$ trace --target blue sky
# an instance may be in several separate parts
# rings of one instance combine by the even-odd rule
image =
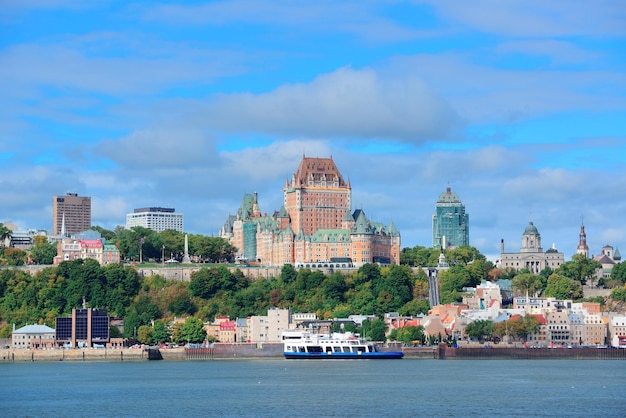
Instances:
[[[144,2],[61,0],[4,0],[0,9],[0,188],[0,222],[13,222],[21,228],[51,229],[51,196],[73,192],[92,197],[93,223],[111,229],[125,223],[125,215],[137,207],[166,205],[184,213],[187,232],[215,235],[229,214],[235,213],[244,193],[258,192],[261,210],[270,214],[281,207],[283,182],[295,171],[302,156],[332,157],[353,186],[354,209],[361,207],[372,220],[397,224],[404,246],[432,245],[431,219],[438,196],[449,186],[461,197],[470,216],[470,244],[494,259],[504,238],[507,251],[518,251],[525,226],[532,220],[542,235],[544,250],[553,244],[569,258],[575,251],[583,218],[591,253],[598,254],[605,243],[626,251],[626,6],[621,0],[569,1],[310,1]]]

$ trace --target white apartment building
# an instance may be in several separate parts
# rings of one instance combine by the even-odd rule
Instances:
[[[175,208],[150,207],[134,209],[133,213],[127,214],[126,219],[126,229],[138,226],[150,229],[159,232],[167,230],[174,230],[183,233],[184,231],[184,217],[183,213],[175,212]]]
[[[291,313],[289,309],[273,308],[268,310],[267,316],[252,316],[247,320],[248,338],[251,343],[275,342],[280,342],[282,332],[290,328],[291,320]]]

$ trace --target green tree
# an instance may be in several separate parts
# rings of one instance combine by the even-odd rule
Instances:
[[[618,280],[622,282],[622,283],[626,283],[626,262],[621,262],[614,265],[611,271],[611,279],[614,280]]]
[[[196,305],[193,302],[187,294],[181,293],[174,298],[168,305],[168,309],[171,313],[175,315],[180,316],[187,314],[192,315],[196,313],[197,309]]]
[[[203,323],[200,319],[193,317],[188,317],[185,321],[181,328],[178,342],[185,343],[199,343],[203,342],[206,338],[206,332],[203,328]]]
[[[362,328],[362,336],[369,339],[373,341],[386,341],[386,329],[387,327],[385,323],[382,319],[377,319],[373,320],[367,320],[363,321]]]
[[[205,299],[211,298],[217,291],[221,289],[221,277],[220,272],[214,268],[209,269],[203,268],[198,271],[191,274],[191,279],[188,288],[191,295]]]
[[[57,255],[57,247],[54,243],[50,243],[46,242],[39,244],[34,245],[31,249],[31,257],[34,263],[39,264],[44,264],[49,265],[53,264],[54,257]]]
[[[280,278],[282,282],[286,285],[287,285],[293,282],[296,278],[298,273],[292,264],[284,264],[281,270]]]
[[[588,258],[582,254],[575,254],[570,261],[564,263],[554,272],[577,281],[584,285],[589,281],[592,286],[598,269],[602,268],[602,266],[598,261]]]
[[[155,321],[153,329],[152,339],[154,343],[162,343],[170,341],[171,337],[171,334],[165,322],[161,321]]]
[[[581,283],[578,281],[562,275],[555,273],[548,278],[548,283],[543,293],[545,297],[553,297],[557,299],[572,299],[574,300],[582,298],[583,292]]]
[[[11,238],[12,234],[12,230],[7,227],[2,223],[0,223],[0,247],[4,247],[9,245],[5,245],[7,240]]]
[[[4,248],[3,252],[9,266],[21,266],[25,264],[27,259],[27,254],[25,251],[18,248]]]
[[[152,342],[153,327],[146,325],[143,325],[138,328],[137,333],[137,339],[140,343],[145,344],[151,344]]]
[[[512,287],[517,290],[523,295],[527,297],[532,296],[536,296],[542,288],[542,283],[541,279],[537,276],[533,274],[529,273],[523,273],[514,277],[511,284]]]
[[[486,340],[491,340],[493,335],[494,329],[494,322],[487,320],[476,320],[467,325],[465,331],[467,335],[473,338],[478,339],[481,343]]]

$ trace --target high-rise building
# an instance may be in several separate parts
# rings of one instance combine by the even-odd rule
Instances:
[[[166,230],[174,230],[181,233],[184,232],[184,217],[183,213],[177,213],[174,208],[150,207],[134,209],[133,213],[127,214],[126,219],[126,228],[129,229],[133,227],[138,226],[150,229],[159,232]]]
[[[68,193],[64,196],[53,196],[52,217],[52,227],[53,235],[59,236],[60,235],[68,236],[85,231],[91,227],[91,197],[87,197],[79,196],[75,193]]]
[[[276,266],[288,263],[307,268],[340,268],[359,267],[365,263],[399,264],[400,244],[400,234],[392,221],[388,226],[369,220],[361,208],[351,212],[351,181],[345,181],[332,158],[308,158],[304,155],[297,169],[283,187],[284,198],[282,207],[271,216],[261,215],[256,194],[246,194],[236,215],[230,215],[218,236],[226,239],[238,249],[237,256],[242,260]]]
[[[465,206],[461,201],[456,193],[452,192],[449,186],[446,191],[440,195],[436,204],[436,212],[432,218],[432,230],[433,237],[432,242],[433,248],[442,248],[447,249],[469,244],[469,216],[465,211]]]

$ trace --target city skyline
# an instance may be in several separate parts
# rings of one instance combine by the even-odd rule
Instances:
[[[13,222],[21,228],[51,229],[51,196],[73,193],[92,197],[92,224],[111,229],[124,224],[126,214],[142,206],[174,207],[185,215],[185,232],[216,236],[226,216],[238,206],[244,193],[258,192],[261,211],[270,213],[282,203],[281,188],[303,155],[333,158],[354,188],[352,209],[365,208],[369,218],[396,225],[402,237],[402,247],[431,246],[436,198],[449,187],[460,195],[470,217],[470,244],[489,257],[499,255],[501,238],[509,251],[519,251],[521,235],[530,220],[539,228],[546,249],[555,244],[568,260],[576,251],[580,226],[584,219],[590,255],[597,255],[606,243],[624,251],[626,226],[622,220],[626,205],[626,76],[626,9],[615,1],[496,2],[485,0],[474,2],[300,2],[264,1],[138,3],[61,0],[49,3],[8,1],[0,12],[0,105],[0,160],[4,168],[0,181],[0,222]]]

